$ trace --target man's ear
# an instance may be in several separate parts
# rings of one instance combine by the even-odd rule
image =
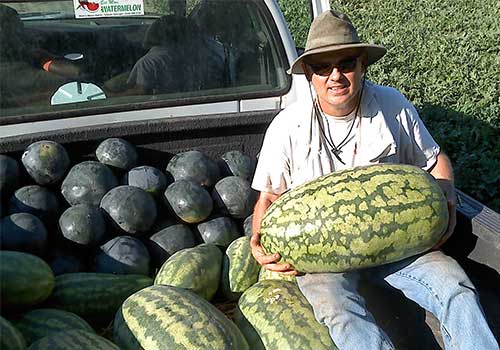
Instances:
[[[366,74],[368,67],[368,58],[365,52],[362,56],[361,61],[362,68],[363,72],[363,74]]]
[[[301,64],[303,70],[305,74],[307,80],[310,81],[312,80],[312,74],[313,74],[309,66],[302,61]]]

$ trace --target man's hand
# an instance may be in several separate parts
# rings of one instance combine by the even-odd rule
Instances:
[[[446,231],[436,245],[431,249],[438,250],[445,243],[454,231],[456,224],[456,215],[457,197],[455,191],[452,165],[450,160],[442,151],[438,156],[436,164],[430,172],[430,173],[436,180],[444,194],[447,201],[449,217],[448,226]]]
[[[454,186],[451,181],[442,179],[437,179],[437,182],[444,194],[447,201],[449,217],[448,226],[446,231],[443,235],[439,241],[433,248],[433,250],[438,250],[448,239],[452,234],[455,228],[456,224],[456,216],[457,198]]]
[[[251,237],[250,243],[252,251],[252,254],[256,260],[262,267],[272,271],[283,273],[285,275],[297,275],[297,271],[292,268],[290,264],[284,263],[279,263],[280,256],[278,253],[267,255],[260,244],[260,235],[257,233],[253,233]]]
[[[279,198],[279,195],[268,192],[261,192],[254,209],[252,225],[252,234],[250,242],[252,254],[258,263],[263,267],[269,270],[279,272],[288,275],[296,275],[297,273],[289,264],[279,263],[280,255],[276,253],[275,254],[267,255],[264,251],[260,243],[260,227],[262,218],[266,210],[273,202]]]

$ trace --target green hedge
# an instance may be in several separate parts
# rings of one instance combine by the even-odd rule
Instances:
[[[389,53],[378,63],[370,67],[368,77],[377,83],[396,87],[414,103],[432,134],[454,163],[457,187],[494,209],[500,212],[500,12],[497,0],[484,0],[478,1],[460,0],[332,0],[331,6],[347,14],[351,18],[363,40],[384,45]],[[281,0],[280,4],[298,46],[305,46],[309,22],[306,4],[299,9],[296,0]]]

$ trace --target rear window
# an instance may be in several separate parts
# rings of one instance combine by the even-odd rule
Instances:
[[[14,123],[18,120],[40,120],[130,110],[268,96],[279,96],[289,88],[290,80],[285,71],[289,67],[270,14],[262,2],[246,0],[241,1],[209,0],[166,1],[154,0],[76,0],[70,1],[27,2],[4,2],[0,4],[0,124]]]

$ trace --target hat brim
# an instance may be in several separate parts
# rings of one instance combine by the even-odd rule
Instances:
[[[370,65],[374,63],[384,56],[387,51],[385,47],[377,45],[372,44],[360,43],[352,43],[354,44],[335,45],[327,46],[306,51],[295,60],[292,64],[291,68],[287,70],[287,74],[304,74],[304,72],[301,64],[304,59],[313,55],[329,52],[333,53],[338,51],[355,48],[359,48],[364,50],[366,52],[368,61],[367,64]]]

